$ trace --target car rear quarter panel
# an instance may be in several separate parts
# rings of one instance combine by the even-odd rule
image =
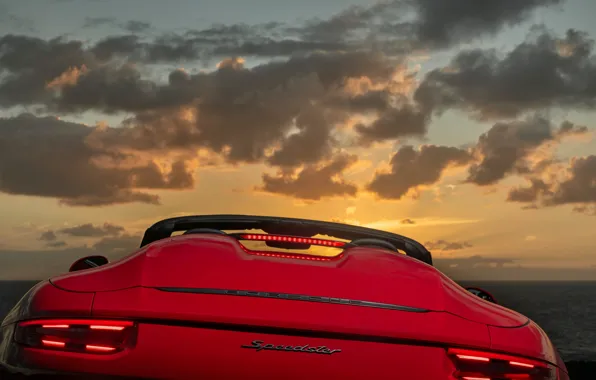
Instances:
[[[489,326],[489,331],[491,339],[491,347],[493,350],[514,353],[524,356],[541,359],[560,366],[564,366],[550,340],[546,334],[538,325],[530,320],[527,325],[517,328],[506,328]]]
[[[81,317],[90,316],[94,297],[94,293],[83,293],[68,291],[55,287],[48,281],[44,281],[37,284],[26,293],[7,315],[1,325],[13,323],[17,321],[36,318],[55,317]]]

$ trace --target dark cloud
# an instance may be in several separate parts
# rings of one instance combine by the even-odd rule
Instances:
[[[0,147],[7,146],[0,153],[0,166],[5,174],[0,190],[7,193],[55,197],[70,205],[99,205],[130,202],[158,203],[157,197],[139,189],[187,189],[193,186],[191,169],[183,156],[171,163],[169,173],[165,175],[150,156],[171,154],[195,155],[197,149],[204,148],[223,156],[230,162],[261,162],[267,159],[272,166],[297,167],[302,164],[312,164],[329,157],[336,142],[331,133],[336,124],[343,122],[351,113],[340,105],[330,105],[326,101],[348,90],[347,80],[366,78],[373,84],[384,85],[397,71],[396,62],[382,55],[354,52],[332,54],[320,53],[279,62],[270,62],[247,70],[239,59],[229,59],[222,62],[217,71],[192,75],[180,70],[171,73],[167,84],[159,84],[142,78],[138,70],[128,63],[122,66],[104,65],[96,68],[69,72],[56,83],[56,93],[49,104],[57,110],[78,112],[90,109],[107,112],[129,111],[134,113],[121,128],[91,127],[47,117],[43,118],[27,115],[0,120]],[[24,168],[35,175],[22,176]],[[19,170],[14,166],[9,162],[20,162]]]
[[[529,179],[530,183],[528,186],[523,186],[517,187],[512,189],[508,194],[507,200],[511,202],[530,203],[536,201],[544,195],[552,195],[552,192],[550,191],[551,185],[542,180],[538,178],[533,178]],[[537,208],[535,205],[533,208]]]
[[[383,1],[370,6],[351,8],[327,20],[314,20],[296,28],[276,22],[253,25],[215,25],[207,29],[190,31],[182,35],[173,33],[162,34],[154,38],[143,38],[133,35],[113,35],[91,44],[61,37],[47,40],[40,38],[9,34],[0,38],[0,70],[7,74],[0,82],[0,107],[54,103],[57,91],[60,95],[56,107],[61,111],[79,111],[98,108],[110,111],[135,111],[196,98],[202,83],[191,80],[181,89],[171,85],[161,86],[141,78],[138,67],[132,67],[131,63],[156,63],[190,61],[210,62],[212,58],[218,58],[243,55],[262,56],[304,57],[323,52],[334,53],[347,59],[356,57],[339,53],[362,53],[385,51],[392,41],[378,42],[374,36],[382,33],[383,28],[410,10],[419,16],[414,21],[417,29],[424,31],[423,36],[441,34],[470,23],[474,37],[485,31],[493,32],[506,23],[521,21],[531,9],[556,3],[558,0],[518,0],[514,3],[498,2],[487,7],[468,4],[471,0],[457,0],[465,11],[447,13],[442,0],[405,1]],[[388,110],[377,124],[363,130],[367,137],[372,139],[401,134],[393,130],[396,123],[404,123],[409,134],[424,131],[427,113],[406,102]],[[135,33],[146,30],[152,26],[142,21],[121,22],[109,17],[86,18],[86,27],[93,27],[101,25],[116,26]],[[393,30],[391,40],[400,40]],[[402,56],[408,51],[402,49],[398,55]],[[127,65],[121,66],[122,60],[128,61]],[[345,42],[336,37],[343,35]],[[441,29],[441,33],[431,32],[437,29]],[[444,22],[447,14],[449,23]],[[305,69],[313,69],[307,64]],[[303,74],[298,69],[296,75]]]
[[[84,125],[60,120],[53,117],[37,117],[27,113],[16,117],[0,119],[0,192],[25,195],[58,198],[62,204],[77,206],[97,206],[121,203],[136,202],[159,204],[159,197],[139,189],[187,189],[192,187],[192,173],[185,162],[179,160],[170,165],[168,172],[164,172],[151,158],[147,159],[129,154],[102,151],[89,145],[87,140],[93,131],[102,130],[101,127],[92,128]]]
[[[407,137],[415,136],[422,137],[427,133],[428,124],[430,120],[429,115],[404,99],[399,106],[389,108],[385,112],[381,113],[379,117],[368,126],[361,124],[356,125],[355,129],[360,135],[360,143],[364,145],[368,145],[373,142],[377,142]]]
[[[335,92],[349,78],[369,77],[375,80],[387,81],[396,70],[396,61],[387,59],[383,54],[349,53],[319,53],[290,59],[286,61],[266,63],[249,69],[244,67],[242,59],[234,58],[223,60],[217,71],[192,75],[180,70],[171,71],[167,84],[159,84],[143,78],[137,66],[131,64],[102,66],[96,70],[89,70],[80,74],[76,81],[63,83],[55,94],[54,105],[60,111],[79,111],[94,109],[110,112],[122,111],[135,112],[186,105],[198,102],[209,112],[220,111],[223,107],[237,105],[243,113],[245,108],[253,109],[267,107],[267,102],[286,102],[281,112],[289,106],[305,106],[322,98],[326,94]],[[126,46],[127,40],[110,42]],[[283,99],[270,99],[272,95]],[[107,50],[114,51],[116,47],[112,46]]]
[[[126,22],[119,22],[116,18],[112,17],[86,17],[82,28],[95,28],[104,26],[111,27],[117,27],[132,33],[139,33],[144,32],[152,28],[152,26],[150,23],[136,20],[130,20]]]
[[[530,176],[528,179],[530,185],[513,188],[509,193],[507,201],[530,204],[525,207],[535,209],[543,207],[549,207],[561,205],[574,205],[574,211],[588,215],[595,214],[596,206],[596,156],[592,155],[585,157],[573,158],[570,162],[569,166],[563,172],[563,176],[551,175],[548,180]],[[559,172],[559,168],[555,167],[552,171]]]
[[[136,20],[130,20],[121,25],[123,29],[132,33],[139,33],[144,32],[152,28],[152,26],[150,23]]]
[[[546,143],[558,142],[563,138],[570,135],[586,134],[589,130],[584,126],[578,126],[567,121],[562,123],[559,128],[554,127],[551,122],[543,118],[533,117],[522,121],[502,122],[496,124],[487,132],[481,135],[475,149],[476,154],[480,156],[481,160],[470,167],[469,175],[466,181],[482,186],[495,184],[509,174],[518,173],[527,173],[532,170],[531,165],[528,161],[529,156]],[[522,196],[518,194],[513,196]]]
[[[519,24],[528,19],[537,8],[547,7],[562,3],[564,0],[513,0],[481,2],[474,0],[452,0],[448,2],[441,0],[387,0],[367,6],[352,6],[340,13],[326,20],[311,20],[301,27],[291,29],[307,40],[322,41],[358,41],[363,39],[370,44],[381,42],[388,38],[400,41],[402,45],[427,48],[443,48],[465,42],[469,42],[480,37],[494,35],[505,27]]]
[[[92,248],[99,254],[106,255],[112,255],[121,254],[125,253],[132,252],[137,249],[140,245],[142,239],[140,235],[135,235],[126,234],[116,237],[106,237],[93,244]]]
[[[390,162],[391,170],[387,172],[376,172],[372,181],[368,184],[367,189],[382,198],[389,199],[400,199],[407,194],[409,190],[424,186],[430,186],[439,181],[444,171],[450,167],[464,166],[472,161],[472,157],[468,151],[453,147],[425,145],[418,151],[411,146],[402,146],[393,156]]]
[[[89,49],[89,52],[93,54],[94,58],[101,62],[108,62],[113,59],[122,56],[131,56],[134,58],[139,52],[139,48],[141,45],[140,37],[133,35],[118,35],[116,36],[109,36],[102,39]]]
[[[518,260],[513,258],[491,257],[487,257],[479,255],[474,255],[469,257],[459,258],[439,259],[440,265],[441,266],[445,265],[451,267],[457,267],[463,269],[481,267],[488,266],[501,268],[505,265],[510,264],[515,264]]]
[[[307,165],[296,173],[281,173],[279,176],[263,175],[263,186],[259,189],[267,192],[291,196],[299,199],[317,201],[323,198],[339,196],[354,196],[357,192],[357,186],[347,181],[340,177],[343,172],[357,162],[357,157],[349,155],[339,155],[332,161],[326,164],[318,166],[312,165]]]
[[[52,242],[57,240],[57,238],[56,234],[52,231],[45,231],[47,232],[43,232],[39,238],[40,241]]]
[[[305,40],[324,41],[352,40],[362,38],[362,33],[369,33],[374,26],[383,25],[399,17],[399,10],[403,11],[407,5],[405,1],[401,0],[393,0],[389,1],[381,1],[369,6],[351,6],[326,20],[314,19],[307,22],[303,26],[290,29],[302,36]]]
[[[79,225],[74,227],[66,228],[57,231],[62,234],[69,235],[75,237],[96,237],[115,236],[119,235],[125,231],[124,227],[105,222],[103,225],[96,226],[90,223]]]
[[[223,61],[215,72],[192,75],[182,71],[171,72],[168,85],[161,86],[141,81],[132,67],[125,69],[127,73],[121,72],[82,79],[74,86],[63,86],[61,96],[62,107],[81,109],[96,107],[108,111],[121,109],[139,112],[136,116],[126,121],[127,129],[110,129],[96,134],[95,139],[103,147],[113,149],[122,148],[138,150],[204,148],[223,155],[231,162],[258,162],[266,159],[266,150],[281,145],[268,160],[272,164],[282,166],[296,166],[302,163],[312,163],[328,156],[334,142],[330,131],[350,114],[344,108],[327,105],[326,100],[343,91],[348,79],[366,77],[375,82],[384,83],[396,70],[395,63],[384,56],[360,53],[320,54],[298,57],[281,62],[270,62],[250,69],[244,68],[241,60],[231,59]],[[112,81],[112,77],[129,77],[128,81]],[[297,127],[297,133],[290,133]]]
[[[55,241],[53,242],[49,242],[47,245],[47,247],[54,248],[62,248],[67,246],[67,243],[63,241]]]
[[[568,170],[568,178],[555,184],[552,194],[546,201],[547,205],[579,204],[596,203],[596,155],[590,155],[590,156],[573,159]]]
[[[596,103],[596,61],[593,54],[593,41],[584,33],[572,29],[568,30],[564,38],[559,38],[540,28],[533,33],[538,35],[520,44],[502,58],[496,51],[479,49],[463,51],[457,55],[447,67],[434,70],[428,73],[416,92],[415,99],[426,107],[439,112],[451,108],[457,108],[470,111],[477,117],[482,119],[513,118],[530,111],[552,107],[567,107],[592,108]]]
[[[401,219],[400,224],[413,225],[417,223],[412,219],[407,218],[402,220]]]
[[[583,205],[574,207],[573,210],[575,212],[591,216],[596,216],[596,204],[592,205]],[[593,266],[596,267],[596,265]]]
[[[281,168],[279,177],[264,175],[264,190],[310,199],[357,192],[353,184],[329,179],[353,163],[344,155],[325,166],[339,148],[338,127],[356,115],[375,116],[371,123],[354,126],[360,145],[406,137],[425,137],[433,111],[472,103],[482,97],[457,95],[440,74],[430,73],[414,100],[393,89],[411,48],[443,47],[498,32],[505,26],[523,22],[535,8],[557,4],[559,0],[509,0],[481,7],[469,0],[453,0],[463,9],[446,8],[441,0],[398,0],[351,8],[327,20],[314,20],[291,26],[280,23],[218,25],[181,34],[169,33],[155,37],[138,35],[152,26],[140,21],[123,22],[110,18],[87,18],[86,27],[109,26],[126,30],[91,43],[63,38],[45,39],[15,35],[0,36],[0,107],[39,106],[44,113],[77,115],[89,111],[127,116],[120,128],[92,127],[51,118],[28,115],[0,119],[0,192],[57,198],[66,205],[95,206],[132,202],[159,204],[159,198],[149,190],[193,188],[193,158],[201,148],[232,163],[265,163]],[[447,167],[466,165],[471,159],[468,153],[458,148],[423,147],[420,153],[407,146],[394,155],[391,173],[378,173],[369,188],[381,196],[399,199],[410,189],[435,183]],[[561,41],[553,39],[566,74],[581,67],[589,71],[588,61],[573,61],[590,55],[591,47],[583,35],[570,33],[565,41],[570,54],[560,53]],[[217,70],[191,74],[183,70],[172,71],[166,80],[152,79],[149,64],[189,61],[204,63],[223,56]],[[247,69],[239,55],[286,58]],[[549,47],[546,36],[511,56],[543,51],[537,47]],[[355,91],[349,81],[365,80],[370,84],[364,91]],[[302,183],[324,183],[320,191],[295,188]],[[328,179],[320,177],[337,169]],[[480,147],[477,154],[488,153]]]
[[[299,132],[289,135],[283,142],[280,149],[276,150],[267,160],[272,165],[286,167],[294,167],[303,164],[314,164],[324,158],[329,157],[332,152],[333,145],[333,141],[331,137],[331,132],[334,121],[329,119],[322,110],[314,107],[309,107],[305,110],[302,110],[296,119],[296,126]]]
[[[414,32],[417,40],[422,42],[424,46],[439,47],[446,47],[457,43],[470,41],[486,35],[493,35],[502,30],[504,26],[513,26],[528,19],[536,8],[552,6],[563,3],[563,0],[510,0],[488,1],[466,0],[415,0],[411,2],[416,10],[417,17],[415,21],[409,25],[410,30]]]
[[[429,241],[424,243],[425,247],[431,251],[455,251],[473,247],[473,245],[466,241],[458,242],[460,241],[454,241],[452,242],[440,239],[435,241]]]
[[[480,5],[472,0],[457,0],[459,7],[445,7],[443,0],[383,1],[382,2],[364,7],[353,7],[327,20],[314,20],[299,26],[289,26],[274,22],[254,25],[216,25],[207,29],[190,31],[184,34],[166,33],[153,38],[142,38],[132,35],[112,35],[92,44],[63,38],[45,39],[9,34],[0,38],[0,69],[9,75],[0,82],[0,106],[45,103],[48,99],[47,85],[72,68],[93,70],[117,58],[127,59],[139,63],[158,63],[197,60],[207,63],[216,58],[244,55],[270,57],[280,56],[287,57],[308,55],[318,52],[356,52],[381,51],[402,56],[411,50],[410,45],[419,46],[448,42],[453,43],[499,30],[503,25],[522,21],[533,8],[555,4],[559,0],[526,0],[502,1]],[[120,28],[133,33],[145,32],[152,26],[142,21],[121,22],[109,17],[86,18],[85,27],[107,26]],[[134,78],[126,76],[122,78],[111,78],[112,82],[120,80],[114,87],[129,87]],[[397,32],[393,23],[409,11],[414,12],[414,21],[397,22]],[[570,37],[575,44],[580,42],[581,37]],[[437,84],[443,78],[435,74]],[[94,82],[98,86],[101,91],[102,83]]]
[[[86,17],[83,26],[83,28],[94,28],[102,26],[113,26],[117,25],[117,20],[113,17]]]
[[[39,38],[8,34],[0,38],[0,72],[7,74],[0,81],[0,107],[8,107],[16,105],[43,104],[49,101],[50,94],[47,90],[47,85],[70,69],[84,66],[93,67],[93,59],[85,52],[82,41],[68,41],[62,38],[54,38],[47,41]]]

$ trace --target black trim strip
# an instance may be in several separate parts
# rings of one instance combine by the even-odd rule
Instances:
[[[325,303],[385,309],[419,313],[423,313],[430,312],[431,310],[413,307],[369,301],[356,300],[341,298],[315,296],[296,294],[256,291],[207,288],[190,288],[168,287],[158,287],[157,290],[169,292],[218,295],[239,296],[300,301]]]

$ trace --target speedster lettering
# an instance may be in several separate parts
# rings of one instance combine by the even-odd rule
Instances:
[[[242,345],[241,348],[252,349],[257,351],[267,350],[310,353],[331,355],[332,354],[341,352],[341,349],[331,349],[325,346],[318,346],[318,347],[307,345],[294,346],[288,345],[279,345],[267,343],[259,340],[251,341],[251,345]]]

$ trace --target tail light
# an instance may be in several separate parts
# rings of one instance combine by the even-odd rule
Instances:
[[[283,235],[263,234],[250,234],[238,233],[240,234],[229,234],[239,240],[258,241],[265,242],[267,246],[285,249],[307,249],[311,246],[320,246],[332,248],[345,249],[353,246],[352,244],[340,241],[314,238]],[[286,253],[266,251],[253,250],[241,245],[245,252],[258,256],[316,261],[330,261],[340,259],[344,254],[340,254],[333,256],[321,256],[309,254],[295,253]]]
[[[291,243],[297,244],[325,246],[331,247],[342,248],[350,245],[344,242],[332,240],[312,238],[281,235],[263,234],[238,234],[237,237],[241,239],[272,242]]]
[[[449,349],[448,354],[455,367],[454,378],[458,380],[558,380],[557,368],[549,363],[503,354],[461,349]]]
[[[136,338],[136,326],[132,321],[110,320],[64,319],[49,319],[47,320],[36,320],[21,322],[17,325],[14,338],[17,343],[30,347],[42,349],[98,354],[110,354],[122,351],[133,346]]]

